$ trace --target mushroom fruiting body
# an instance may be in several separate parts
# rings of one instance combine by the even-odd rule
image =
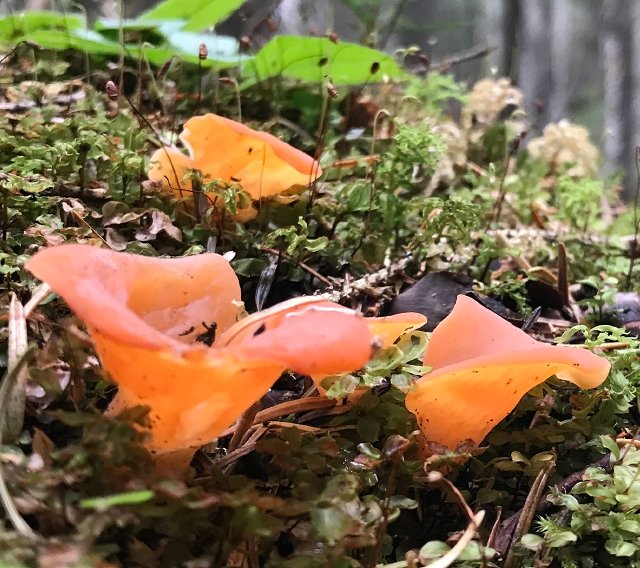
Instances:
[[[172,191],[180,196],[192,190],[191,182],[183,178],[188,170],[197,170],[201,172],[204,183],[219,179],[226,183],[237,182],[255,200],[280,194],[294,186],[306,186],[322,174],[322,170],[313,158],[268,133],[256,131],[238,122],[211,113],[189,119],[184,125],[180,140],[188,151],[188,155],[173,147],[161,148],[152,155],[148,179],[161,183],[164,188]],[[252,208],[238,211],[238,220],[245,220],[252,217]],[[217,200],[214,205],[223,207]]]
[[[494,426],[507,416],[527,392],[553,375],[573,383],[582,388],[595,388],[606,379],[611,365],[607,360],[584,349],[540,343],[470,298],[460,295],[457,299],[454,309],[434,330],[425,353],[424,364],[431,367],[431,371],[417,382],[406,398],[406,407],[417,416],[420,429],[425,439],[454,449],[468,438],[479,444]]]
[[[196,448],[211,441],[265,394],[286,368],[308,375],[327,375],[359,368],[370,359],[373,340],[365,319],[353,311],[318,297],[293,300],[237,322],[240,287],[232,268],[224,257],[213,253],[171,259],[146,257],[80,245],[63,245],[42,250],[28,261],[26,268],[51,286],[86,324],[103,365],[120,388],[109,409],[111,413],[140,404],[148,406],[150,424],[148,448],[156,454],[180,453],[179,463],[187,463]],[[197,340],[215,331],[212,347]]]
[[[426,324],[427,318],[422,314],[414,312],[405,312],[388,316],[371,318],[366,319],[370,331],[375,337],[379,344],[379,347],[383,349],[393,345],[396,340],[401,336],[406,333],[417,330]]]
[[[413,312],[407,312],[381,317],[371,317],[365,318],[368,328],[374,339],[376,349],[385,349],[393,345],[396,340],[404,334],[418,329],[424,325],[427,321],[426,316]],[[318,391],[322,395],[326,395],[327,389],[322,384],[327,377],[326,373],[317,375],[310,375],[316,386]],[[360,392],[355,398],[359,398]]]

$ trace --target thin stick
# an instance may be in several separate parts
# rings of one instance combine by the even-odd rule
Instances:
[[[511,543],[504,564],[504,568],[512,568],[516,566],[517,558],[515,552],[515,544],[529,529],[537,512],[538,506],[541,501],[546,485],[547,480],[551,471],[555,466],[555,462],[547,462],[543,467],[537,476],[526,499],[511,539]]]
[[[266,422],[288,415],[323,408],[329,408],[336,405],[337,401],[326,398],[316,397],[309,397],[292,401],[288,401],[261,411],[257,413],[253,421],[253,425]],[[235,432],[235,424],[222,433],[220,437],[228,436]]]
[[[269,247],[260,246],[259,249],[264,252],[275,255],[279,255],[283,259],[301,268],[328,286],[333,286],[332,282],[315,270],[303,262],[295,259],[285,253]]]
[[[44,283],[36,288],[31,297],[29,301],[25,304],[24,309],[24,317],[29,319],[29,317],[38,305],[52,293],[52,290],[48,284]]]
[[[495,49],[494,47],[480,46],[470,49],[433,64],[433,68],[434,68],[441,72],[448,70],[451,66],[456,65],[477,59],[484,57],[492,53]]]
[[[260,407],[260,402],[255,403],[242,414],[235,427],[234,433],[228,447],[228,451],[232,452],[238,448],[244,435],[252,425]]]
[[[314,161],[309,178],[309,183],[312,187],[310,196],[307,205],[307,216],[310,212],[317,195],[317,184],[316,179],[319,166],[319,161],[324,148],[324,143],[326,132],[328,128],[328,119],[331,106],[332,96],[328,89],[324,89],[325,95],[322,107],[318,135],[316,142],[316,147],[314,155]]]
[[[427,482],[438,484],[444,487],[446,491],[454,496],[467,516],[470,522],[474,520],[474,513],[466,501],[459,489],[441,473],[437,471],[430,471],[427,476]]]
[[[125,99],[133,111],[143,122],[151,131],[154,135],[160,144],[170,164],[175,178],[177,183],[180,184],[180,179],[179,179],[170,154],[169,153],[159,134],[152,125],[149,121],[139,110],[128,97],[123,92],[122,95]],[[181,188],[179,192],[182,192]]]
[[[88,229],[108,248],[112,248],[106,240],[89,224],[74,210],[71,210],[70,212],[72,216],[79,224]]]

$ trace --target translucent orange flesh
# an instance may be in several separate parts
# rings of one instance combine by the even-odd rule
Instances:
[[[236,323],[238,312],[237,302],[240,298],[240,285],[228,261],[219,254],[206,254],[168,259],[121,253],[85,245],[68,244],[42,250],[28,261],[26,268],[36,276],[50,285],[85,322],[90,328],[123,343],[142,348],[169,348],[179,353],[199,335],[207,331],[206,326],[216,322],[219,332]]]
[[[186,448],[195,448],[213,439],[263,396],[286,368],[305,374],[321,373],[326,375],[359,368],[367,362],[371,354],[372,338],[364,319],[352,311],[327,301],[311,302],[301,299],[288,304],[284,309],[276,307],[261,312],[258,325],[235,323],[240,284],[228,263],[222,256],[210,254],[174,259],[148,258],[79,245],[65,245],[41,251],[28,262],[27,268],[51,286],[87,324],[104,367],[119,386],[119,391],[110,408],[111,413],[139,404],[149,406],[151,426],[148,447],[156,453],[179,452],[182,461],[192,454],[181,452]],[[207,331],[206,326],[217,324],[217,339],[212,348],[196,341],[196,336]]]
[[[432,441],[453,449],[466,439],[480,443],[492,428],[508,415],[527,392],[553,375],[572,382],[582,388],[592,388],[601,384],[607,377],[610,367],[607,360],[584,349],[552,345],[537,341],[467,296],[458,296],[454,311],[434,329],[423,362],[433,370],[419,380],[406,399],[407,408],[416,415],[422,433],[427,441]]]
[[[380,343],[380,347],[384,349],[390,346],[402,335],[420,328],[427,322],[427,317],[419,313],[407,312],[384,317],[370,318],[366,319],[371,333]]]
[[[174,148],[159,149],[152,155],[149,179],[163,183],[164,187],[180,194],[180,189],[191,190],[191,184],[182,180],[188,168],[201,171],[205,182],[220,179],[228,183],[233,181],[239,183],[254,200],[277,195],[294,186],[306,186],[322,174],[320,167],[310,156],[267,133],[255,131],[240,123],[212,114],[208,114],[187,120],[180,138],[189,152],[188,156]]]

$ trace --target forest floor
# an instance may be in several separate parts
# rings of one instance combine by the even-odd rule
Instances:
[[[85,80],[82,54],[32,56],[28,45],[7,54],[0,66],[1,297],[6,375],[0,393],[3,442],[0,458],[0,496],[6,521],[0,535],[0,567],[294,567],[545,566],[640,566],[639,329],[637,214],[620,201],[617,181],[597,179],[598,153],[584,129],[564,122],[530,133],[521,93],[506,80],[487,79],[467,89],[437,70],[408,76],[403,82],[381,82],[352,87],[274,79],[239,90],[232,73],[222,77],[192,66],[107,68]],[[116,389],[95,353],[92,330],[24,266],[39,249],[73,242],[153,258],[229,253],[249,314],[299,296],[320,293],[369,317],[415,310],[428,316],[427,331],[407,331],[359,370],[330,377],[328,394],[321,396],[311,379],[288,371],[242,419],[196,453],[187,472],[157,469],[147,446],[145,404],[105,415]],[[566,343],[606,358],[612,366],[606,382],[586,391],[555,377],[534,387],[482,441],[453,448],[420,442],[419,425],[404,401],[415,380],[429,370],[421,363],[430,333],[452,309],[458,295],[465,294],[544,344]],[[233,178],[199,185],[204,201],[162,189],[148,179],[152,152],[175,143],[186,120],[210,111],[272,134],[319,160],[324,172],[312,185],[255,203],[255,217],[247,220],[237,213],[253,198]],[[433,418],[455,431],[465,409],[502,400],[505,385],[494,383],[493,392],[452,390],[450,412]],[[447,351],[460,358],[489,331],[470,325],[457,329]],[[193,141],[211,163],[232,163],[236,140],[227,145]],[[74,278],[72,263],[56,268],[67,279]],[[528,372],[515,366],[506,370],[517,378]],[[116,268],[104,281],[116,282],[122,272]],[[499,347],[507,355],[514,349],[507,340]],[[191,185],[204,181],[187,172]]]

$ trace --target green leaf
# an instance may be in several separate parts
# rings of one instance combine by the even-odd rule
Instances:
[[[100,18],[94,24],[94,29],[104,36],[113,41],[118,41],[121,28],[124,33],[125,42],[132,42],[145,41],[157,45],[169,39],[165,29],[161,28],[162,24],[175,25],[169,31],[177,31],[181,29],[183,23],[181,21],[173,22],[168,22],[161,20],[125,19],[121,20],[117,18]]]
[[[363,417],[358,419],[356,427],[359,435],[363,439],[369,442],[375,442],[379,438],[381,426],[380,421],[377,419],[369,417]]]
[[[410,374],[414,376],[420,377],[425,375],[429,373],[432,369],[430,366],[420,365],[405,364],[401,366],[404,373]]]
[[[341,507],[323,503],[319,506],[311,510],[311,520],[314,526],[322,538],[332,540],[338,540],[345,537],[351,529],[354,523],[353,518],[346,513]]]
[[[407,510],[412,510],[417,509],[418,505],[417,501],[401,495],[395,495],[390,498],[389,503],[389,508],[395,508]]]
[[[234,260],[230,263],[237,275],[248,277],[252,277],[257,276],[269,265],[268,261],[262,258],[244,258],[242,259]]]
[[[530,464],[530,462],[521,452],[517,451],[513,451],[511,454],[511,458],[513,462],[528,465]]]
[[[403,359],[403,352],[395,345],[389,347],[376,356],[376,357],[365,366],[365,371],[371,375],[384,376],[390,371],[394,369],[400,365]]]
[[[29,33],[19,39],[19,41],[27,40],[35,43],[45,49],[58,50],[74,49],[92,54],[117,55],[121,53],[122,49],[118,42],[113,42],[96,32],[91,30],[77,30],[65,31],[53,29],[49,30],[40,29]]]
[[[434,560],[443,556],[450,551],[450,547],[444,542],[440,541],[429,541],[420,549],[419,554],[421,562],[426,562],[430,560]]]
[[[312,239],[307,238],[305,244],[304,242],[304,247],[306,251],[311,252],[318,252],[324,250],[328,246],[329,240],[326,236],[316,238]]]
[[[566,530],[560,530],[547,536],[547,543],[550,548],[557,548],[562,547],[570,543],[577,541],[577,535],[570,531]]]
[[[486,488],[479,488],[476,498],[476,503],[480,506],[495,502],[500,496],[500,492],[494,489]]]
[[[412,377],[408,375],[396,373],[391,376],[390,383],[395,387],[401,390],[405,391],[409,389],[413,385],[414,381]]]
[[[379,460],[381,456],[381,452],[376,448],[369,443],[362,443],[358,445],[358,450],[367,457],[373,460]]]
[[[614,439],[608,436],[600,436],[600,441],[603,447],[609,451],[615,459],[615,461],[619,461],[620,452],[620,448]]]
[[[0,41],[6,41],[15,42],[15,38],[37,31],[47,30],[52,31],[59,31],[63,30],[68,31],[79,29],[85,27],[85,19],[74,15],[62,14],[52,11],[26,11],[4,17],[0,19]]]
[[[420,360],[423,358],[428,339],[425,332],[414,331],[409,334],[406,334],[402,336],[396,345],[404,353],[403,363],[408,363],[415,360]]]
[[[406,75],[392,57],[382,52],[362,46],[344,42],[334,43],[326,38],[318,38],[294,36],[279,36],[274,38],[262,48],[252,60],[244,66],[244,80],[241,87],[246,88],[260,81],[279,76],[283,76],[310,82],[322,82],[326,77],[330,77],[334,85],[343,85],[360,84],[367,82],[379,82],[385,77],[392,79],[401,79]]]
[[[610,539],[605,542],[605,549],[611,554],[618,557],[629,557],[634,555],[638,549],[637,545],[633,543],[620,540],[619,537],[614,539]]]
[[[532,534],[524,534],[519,543],[524,547],[530,550],[537,551],[541,546],[544,540],[543,538],[538,535]]]
[[[221,68],[232,66],[237,63],[238,46],[236,39],[223,36],[218,36],[177,32],[171,35],[167,45],[155,46],[148,43],[137,45],[125,44],[123,48],[118,42],[111,40],[95,31],[82,29],[70,31],[54,30],[37,30],[21,37],[18,41],[32,41],[45,49],[58,50],[74,49],[94,55],[118,55],[124,50],[126,56],[133,59],[144,58],[154,65],[161,65],[173,57],[177,56],[185,62],[199,64],[197,46],[201,43],[207,43],[209,50],[209,58],[199,63],[204,67],[208,68],[212,67]]]
[[[197,57],[200,44],[206,44],[208,51],[208,59],[202,62],[203,64],[207,61],[212,61],[228,63],[235,65],[239,63],[240,54],[239,47],[239,43],[234,37],[213,34],[201,33],[195,33],[183,31],[178,31],[168,35],[168,40],[169,44],[176,52]]]
[[[619,528],[622,530],[636,534],[640,534],[640,521],[632,519],[626,519],[620,523]]]
[[[367,211],[372,208],[372,188],[370,183],[360,183],[355,185],[348,194],[347,203],[348,209],[353,212],[363,211]]]
[[[339,399],[344,398],[354,392],[359,383],[359,379],[353,375],[347,374],[336,379],[331,385],[326,394],[327,397],[333,399]]]
[[[245,2],[245,0],[165,0],[140,16],[140,19],[184,20],[183,29],[187,31],[200,31],[214,26],[224,19]]]
[[[111,495],[106,497],[102,497],[90,498],[81,500],[79,504],[81,508],[88,509],[107,509],[111,507],[125,505],[132,505],[147,502],[155,497],[155,493],[150,490],[142,490],[138,491],[135,491]]]

